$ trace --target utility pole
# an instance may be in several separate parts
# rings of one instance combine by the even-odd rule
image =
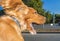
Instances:
[[[55,13],[53,13],[53,27],[56,27],[54,26],[55,24]]]
[[[44,30],[44,25],[46,24],[43,24],[43,28]],[[45,15],[46,11],[45,13],[44,11],[44,17]]]

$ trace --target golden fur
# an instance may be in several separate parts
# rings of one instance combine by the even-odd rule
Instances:
[[[4,16],[0,17],[0,41],[24,41],[23,37],[22,36],[21,31],[19,27],[17,25],[12,19],[11,17],[7,16]]]
[[[36,10],[25,5],[22,1],[23,0],[17,0],[19,1],[15,0],[2,0],[1,5],[5,11],[5,13],[9,16],[6,16],[4,16],[0,17],[0,32],[1,30],[0,36],[0,40],[3,41],[24,41],[23,37],[22,36],[21,31],[25,30],[26,28],[30,33],[35,34],[36,34],[36,32],[32,26],[32,24],[31,26],[32,22],[39,24],[41,24],[45,23],[45,19],[46,21],[45,17],[42,16],[37,13]],[[10,17],[8,17],[10,16],[15,17],[19,22],[21,26],[21,30],[14,20]],[[3,27],[3,25],[4,25],[4,26]],[[8,36],[8,37],[7,38],[7,36]]]

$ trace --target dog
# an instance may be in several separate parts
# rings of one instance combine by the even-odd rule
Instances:
[[[20,24],[23,24],[22,26],[25,28],[25,24],[23,20],[24,20],[23,15],[22,16],[20,10],[19,10],[19,13],[15,11],[19,9],[13,10],[13,9],[12,10],[8,7],[5,8],[4,4],[1,3],[3,8],[5,12],[7,14],[1,17],[0,17],[0,29],[2,29],[0,30],[2,32],[0,33],[0,41],[24,41],[22,34],[21,34],[21,29],[19,28],[19,25],[17,25],[17,23],[14,21],[14,16],[16,18],[15,20],[19,20]],[[26,14],[28,10],[28,9],[27,9],[26,13],[25,13],[25,10],[24,13]],[[21,16],[18,17],[19,14],[20,13]],[[4,2],[7,1],[5,0]],[[22,21],[23,23],[21,23]],[[7,29],[8,27],[9,29]],[[10,14],[12,14],[10,15]],[[18,7],[18,6],[17,7]],[[20,7],[19,7],[20,8]],[[8,9],[7,9],[8,8]],[[26,8],[25,8],[26,9]],[[22,13],[23,14],[23,13]],[[18,15],[17,14],[18,14]],[[5,28],[5,29],[4,28]],[[13,30],[13,31],[12,31]]]
[[[6,12],[7,16],[2,16],[2,17],[0,17],[0,22],[1,22],[0,29],[4,29],[4,30],[1,30],[2,33],[0,33],[1,34],[1,36],[3,36],[3,37],[1,37],[1,39],[0,39],[1,41],[10,41],[11,40],[12,41],[13,40],[13,41],[16,41],[17,40],[19,41],[20,40],[20,41],[24,41],[23,36],[22,37],[21,30],[23,31],[24,30],[26,29],[29,30],[29,31],[31,34],[36,34],[36,31],[34,29],[31,24],[32,24],[33,21],[34,23],[42,24],[45,23],[45,21],[46,20],[45,17],[41,16],[42,15],[36,14],[36,10],[32,8],[30,8],[23,4],[23,5],[22,5],[19,3],[20,4],[13,8],[14,5],[12,5],[10,6],[9,4],[6,8],[3,6],[3,4],[2,5],[3,8],[4,8],[5,11]],[[11,37],[7,37],[7,35],[10,36],[10,35],[8,35],[8,33],[6,33],[7,31],[10,31],[9,29],[11,28],[12,30],[11,30],[11,33],[10,32],[11,36],[17,36],[17,37],[14,38],[14,37],[12,38]],[[21,29],[19,28],[19,25],[17,25],[17,23],[14,21],[14,18],[15,20],[18,20],[19,24],[21,25]],[[13,34],[15,30],[15,34]],[[2,31],[5,31],[5,33],[3,32]],[[4,34],[7,34],[4,36]],[[8,27],[9,29],[7,29]],[[5,38],[6,36],[7,38]],[[2,26],[5,25],[5,26]],[[5,27],[5,30],[4,27]],[[18,39],[15,38],[18,38]],[[4,24],[2,25],[2,24]],[[13,30],[13,32],[12,31]],[[18,37],[18,36],[20,36]],[[9,39],[11,39],[9,40]],[[6,1],[6,0],[5,0]],[[10,1],[9,2],[10,2]],[[5,5],[6,6],[6,5]],[[34,18],[35,17],[35,18]],[[3,28],[2,27],[3,27]],[[3,40],[4,39],[4,40]]]
[[[25,28],[22,30],[26,29],[26,25],[28,25],[24,23],[25,19],[25,16],[28,15],[28,11],[29,11],[27,6],[21,1],[23,0],[13,1],[15,0],[10,1],[12,0],[4,0],[6,1],[2,1],[2,4],[3,8],[9,8],[11,9],[5,9],[6,14],[11,15],[9,16],[13,16],[17,18],[18,18],[18,19],[20,22],[21,28]],[[16,8],[14,10],[12,9],[11,8]],[[21,23],[22,21],[23,23],[24,24]],[[13,3],[14,1],[14,5]],[[4,3],[6,4],[3,4]],[[8,5],[7,6],[7,4],[8,4]],[[3,5],[4,5],[4,6],[3,7]],[[15,7],[15,5],[16,5],[16,6]]]
[[[24,41],[23,36],[22,37],[21,31],[18,25],[16,24],[16,22],[10,17],[9,16],[5,16],[5,15],[1,17],[0,17],[0,31],[2,32],[0,34],[1,36],[0,36],[1,39],[0,39],[1,41],[12,41],[13,40],[13,41],[17,41],[18,40],[18,41]],[[29,11],[28,11],[28,14],[25,16],[25,22],[27,24],[27,30],[29,30],[29,32],[31,32],[33,34],[33,33],[36,33],[36,31],[34,29],[33,26],[31,25],[33,21],[34,23],[41,24],[45,23],[45,21],[46,20],[45,17],[42,16],[37,13],[35,9],[29,7]],[[14,36],[17,36],[17,37],[14,37]],[[9,36],[7,37],[7,35]],[[9,32],[9,31],[11,31]],[[6,34],[4,35],[4,34]],[[8,33],[7,32],[8,32]],[[10,34],[11,34],[11,35]],[[18,37],[19,36],[19,37]],[[12,38],[13,37],[13,38]],[[17,38],[17,39],[16,39]]]

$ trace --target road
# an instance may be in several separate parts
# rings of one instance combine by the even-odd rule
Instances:
[[[28,34],[23,34],[25,41],[60,41],[60,34],[52,33],[41,33],[36,35],[32,35],[27,33]]]

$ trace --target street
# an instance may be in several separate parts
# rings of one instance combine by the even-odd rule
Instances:
[[[54,33],[41,33],[36,35],[32,35],[27,33],[26,35],[26,33],[24,34],[23,34],[25,41],[60,41],[60,34]]]

